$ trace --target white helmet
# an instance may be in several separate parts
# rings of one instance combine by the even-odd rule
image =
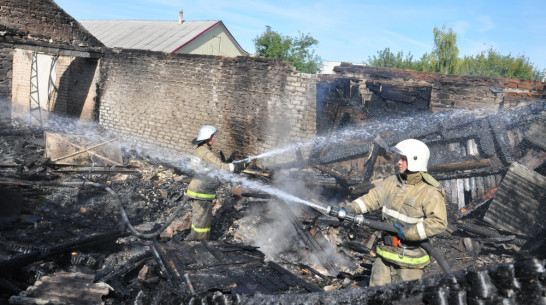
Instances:
[[[427,172],[427,166],[430,155],[430,152],[426,144],[418,140],[414,139],[407,139],[400,142],[395,146],[391,148],[391,150],[401,155],[406,156],[408,165],[408,170],[414,172],[423,171]]]
[[[200,129],[197,136],[192,142],[195,144],[208,140],[217,132],[215,128],[213,126],[207,125],[205,125],[200,128]]]

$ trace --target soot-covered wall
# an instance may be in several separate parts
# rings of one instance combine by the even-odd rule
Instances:
[[[226,58],[214,56],[175,54],[130,50],[114,50],[103,55],[101,67],[99,123],[107,129],[117,131],[144,144],[157,145],[190,154],[194,149],[190,143],[202,125],[213,125],[219,130],[215,146],[226,154],[236,150],[240,152],[238,158],[257,154],[294,142],[308,140],[315,136],[316,128],[316,75],[301,74],[281,60],[247,57]]]
[[[320,77],[317,92],[318,115],[317,122],[319,133],[328,131],[332,127],[345,122],[356,123],[388,116],[413,114],[419,112],[437,112],[445,110],[471,109],[481,109],[488,112],[494,112],[503,108],[525,105],[546,98],[544,92],[544,82],[526,81],[514,79],[499,79],[475,76],[451,75],[387,68],[369,67],[343,63],[334,68],[335,75],[324,75]]]

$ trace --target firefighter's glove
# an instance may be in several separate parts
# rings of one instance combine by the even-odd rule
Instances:
[[[356,210],[353,205],[350,202],[348,203],[343,204],[343,208],[345,209],[347,213],[352,214],[356,214]]]
[[[398,234],[397,235],[401,240],[405,240],[406,239],[404,233],[404,227],[402,225],[395,223],[393,226],[398,230]]]
[[[234,165],[234,172],[239,173],[246,169],[249,164],[248,162],[245,161],[241,162],[233,163]]]

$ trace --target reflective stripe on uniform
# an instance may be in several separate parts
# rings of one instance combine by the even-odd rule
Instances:
[[[416,224],[417,231],[421,240],[423,240],[427,238],[427,235],[424,227],[424,223],[422,222],[420,222]]]
[[[216,194],[209,194],[197,193],[190,190],[187,190],[187,195],[194,198],[209,199],[214,199],[216,198]]]
[[[426,264],[430,259],[429,255],[425,255],[421,257],[415,257],[417,258],[401,255],[398,253],[393,253],[389,251],[384,250],[379,247],[376,249],[378,255],[390,261],[402,263],[403,264],[419,266],[418,265]]]
[[[410,217],[400,213],[397,211],[390,209],[386,208],[388,207],[383,206],[382,212],[384,214],[404,222],[410,224],[422,223],[424,219],[423,217],[419,218]]]
[[[210,227],[208,228],[198,228],[193,224],[192,223],[191,227],[195,232],[202,233],[208,232],[212,229]]]
[[[367,213],[368,211],[365,204],[362,199],[358,198],[353,201],[358,205],[362,212],[362,214]]]

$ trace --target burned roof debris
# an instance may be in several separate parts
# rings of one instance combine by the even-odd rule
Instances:
[[[1,204],[1,269],[9,271],[0,276],[1,298],[13,304],[36,304],[40,302],[74,303],[74,297],[91,304],[162,303],[252,304],[275,303],[292,304],[397,302],[401,304],[418,303],[442,304],[455,299],[461,304],[485,302],[540,303],[544,296],[545,229],[541,212],[544,208],[544,149],[540,142],[545,104],[541,102],[491,115],[445,116],[431,127],[413,134],[430,145],[433,157],[430,170],[446,188],[450,223],[448,231],[430,240],[452,268],[452,273],[446,276],[436,260],[427,269],[423,280],[373,288],[367,287],[371,266],[376,256],[373,247],[379,232],[368,227],[344,223],[310,208],[280,199],[273,193],[253,189],[222,187],[214,212],[211,242],[189,242],[183,240],[189,229],[190,208],[180,199],[192,175],[172,165],[131,150],[123,151],[120,167],[107,160],[91,162],[102,143],[68,144],[72,149],[63,155],[78,156],[80,161],[61,164],[45,157],[47,132],[16,123],[2,123],[0,180]],[[393,165],[389,147],[401,138],[396,129],[382,128],[381,132],[353,133],[338,146],[335,137],[315,142],[313,152],[307,160],[296,150],[294,161],[269,168],[254,167],[244,172],[246,177],[274,187],[290,184],[301,189],[293,194],[319,202],[337,205],[361,195],[380,184]],[[174,222],[156,238],[139,238],[127,230],[120,214],[120,202],[132,224],[142,232],[152,233],[165,224],[175,210],[179,210],[183,222]],[[369,220],[380,220],[380,215],[371,214]]]

